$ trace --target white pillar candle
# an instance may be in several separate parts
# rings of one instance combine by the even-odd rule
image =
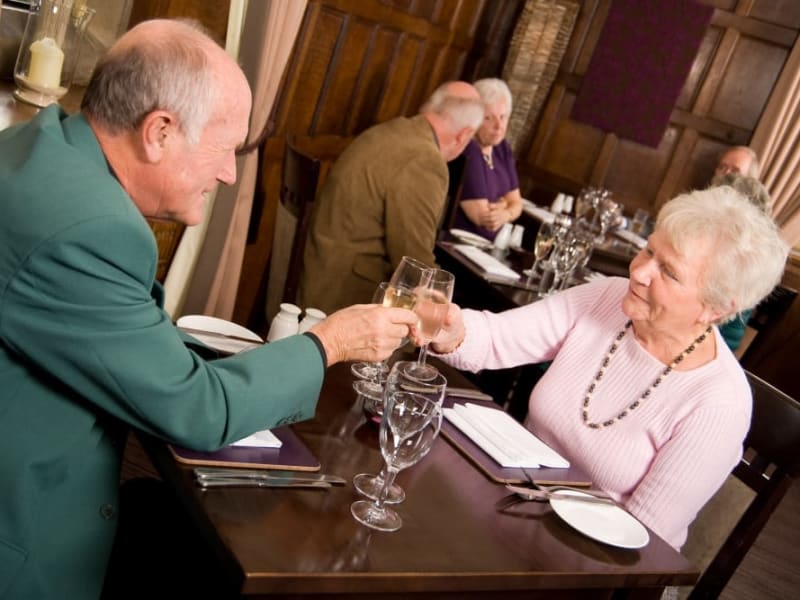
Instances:
[[[61,74],[64,58],[64,54],[54,39],[46,37],[32,43],[30,47],[31,57],[28,74],[28,82],[32,85],[50,89],[56,89],[60,87]]]

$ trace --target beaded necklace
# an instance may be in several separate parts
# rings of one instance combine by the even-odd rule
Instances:
[[[583,401],[582,419],[585,426],[595,429],[608,427],[621,420],[638,407],[642,401],[646,400],[652,393],[674,369],[680,363],[701,344],[712,331],[711,325],[699,336],[668,365],[642,394],[639,398],[632,403],[616,416],[601,423],[590,421],[588,413],[590,402],[597,385],[602,378],[610,362],[620,343],[632,325],[633,321],[629,320],[615,338],[592,382],[588,388]]]

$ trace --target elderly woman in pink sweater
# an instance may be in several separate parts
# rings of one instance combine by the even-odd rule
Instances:
[[[431,347],[445,362],[464,370],[496,369],[552,360],[552,364],[531,393],[526,427],[590,474],[593,482],[678,550],[685,542],[688,526],[738,462],[751,417],[751,394],[744,372],[718,332],[716,324],[756,304],[780,281],[788,251],[771,220],[730,187],[718,187],[679,196],[663,206],[654,232],[630,266],[630,279],[609,278],[574,288],[529,305],[497,314],[452,308],[446,325]]]

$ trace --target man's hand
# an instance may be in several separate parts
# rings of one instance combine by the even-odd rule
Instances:
[[[316,335],[324,347],[327,357],[328,366],[344,361],[364,361],[375,362],[387,358],[400,346],[403,339],[410,335],[410,327],[417,323],[417,315],[410,310],[398,308],[385,308],[379,305],[355,305],[339,310],[311,328],[310,332]]]

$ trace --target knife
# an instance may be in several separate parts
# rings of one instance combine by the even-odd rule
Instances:
[[[556,499],[563,500],[575,501],[583,503],[602,504],[615,506],[614,499],[591,495],[585,495],[591,492],[585,492],[579,491],[580,495],[568,493],[568,491],[562,491],[560,494],[558,490],[551,491],[543,489],[539,490],[521,487],[509,484],[505,486],[508,490],[529,501],[540,501]]]
[[[331,485],[343,485],[348,482],[343,478],[333,475],[311,472],[261,469],[244,469],[204,467],[196,467],[194,472],[197,479],[221,479],[225,478],[238,479],[248,479],[272,481],[276,481],[321,482]]]
[[[283,479],[271,479],[237,478],[228,477],[216,478],[204,477],[197,479],[197,483],[201,488],[222,487],[265,487],[288,488],[298,487],[303,488],[331,488],[330,482],[321,481],[299,480],[285,478]]]
[[[477,389],[458,387],[454,387],[448,386],[445,393],[449,396],[463,398],[480,400],[493,401],[493,397]]]
[[[248,343],[254,345],[263,345],[264,341],[234,335],[211,331],[195,329],[193,328],[180,326],[177,328],[188,334],[195,336],[204,336],[212,338],[230,340]]]

